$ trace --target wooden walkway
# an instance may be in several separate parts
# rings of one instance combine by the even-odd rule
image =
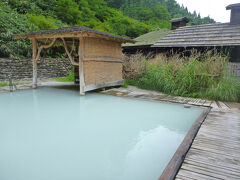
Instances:
[[[202,125],[179,171],[176,177],[176,180],[190,180],[194,179],[203,180],[209,180],[224,179],[229,180],[240,179],[240,111],[236,109],[225,110],[221,109],[212,109],[211,111]]]

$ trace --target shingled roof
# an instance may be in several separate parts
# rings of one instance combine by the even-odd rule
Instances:
[[[240,24],[221,23],[217,23],[215,24],[210,24],[191,26],[182,27],[175,30],[171,33],[166,36],[152,46],[153,47],[206,47],[206,46],[210,47],[214,46],[236,46],[240,45]]]
[[[82,26],[73,26],[69,27],[65,27],[57,29],[47,30],[43,30],[35,32],[31,32],[26,34],[20,34],[14,35],[14,38],[18,39],[19,38],[32,38],[40,36],[49,35],[55,35],[59,34],[63,35],[69,33],[90,33],[99,35],[116,39],[121,40],[124,42],[129,42],[134,43],[135,41],[121,36],[115,35],[108,33],[104,32],[89,28]]]

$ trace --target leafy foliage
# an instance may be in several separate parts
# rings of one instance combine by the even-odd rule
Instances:
[[[77,3],[71,0],[59,0],[57,4],[57,6],[55,10],[58,17],[60,19],[64,22],[70,24],[76,24],[78,20],[79,19],[81,18],[81,14],[79,10],[78,5]]]
[[[2,3],[0,5],[0,57],[9,57],[13,58],[20,57],[24,56],[27,57],[31,56],[31,45],[29,41],[25,40],[19,40],[17,41],[13,39],[13,35],[16,34],[25,33],[33,31],[33,30],[37,28],[30,22],[27,16],[18,13],[14,10],[13,10],[8,6],[7,6]]]
[[[190,25],[214,23],[215,21],[209,17],[206,17],[202,19],[200,15],[195,12],[194,13],[190,13],[187,8],[184,7],[179,5],[176,1],[177,0],[125,0],[121,7],[120,8],[124,13],[124,15],[138,19],[137,15],[138,13],[142,13],[141,10],[148,14],[152,14],[151,18],[151,22],[155,22],[156,25],[158,19],[159,22],[159,16],[155,13],[159,12],[161,14],[165,14],[169,13],[170,17],[174,18],[186,16],[190,19]],[[117,1],[119,0],[111,0],[114,1],[109,4],[113,6],[111,7],[116,7]],[[165,20],[165,23],[167,23],[166,20],[168,20],[168,16],[162,17],[160,15],[160,20]],[[166,8],[167,12],[162,9]],[[140,10],[137,13],[136,9]],[[165,25],[166,27],[166,24],[162,24]]]
[[[52,18],[46,18],[45,16],[41,15],[38,16],[33,14],[28,14],[30,22],[36,26],[38,28],[35,30],[40,30],[55,29],[61,26],[63,26],[63,23],[60,21],[58,21]]]
[[[0,4],[0,14],[1,30],[0,39],[1,43],[0,48],[0,57],[19,57],[23,56],[28,57],[30,56],[31,47],[29,41],[23,40],[13,41],[12,36],[14,34],[20,34],[38,30],[53,29],[65,26],[80,25],[115,34],[131,38],[135,38],[148,32],[161,28],[170,28],[169,20],[174,17],[185,16],[189,17],[191,21],[190,24],[210,23],[214,21],[208,17],[203,19],[195,13],[192,14],[185,8],[178,5],[175,0],[20,0],[2,0]]]

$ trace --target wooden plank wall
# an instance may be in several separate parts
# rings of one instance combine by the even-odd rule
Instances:
[[[122,64],[121,57],[122,59],[121,43],[97,38],[86,38],[85,45],[84,71],[85,79],[85,83],[86,85],[99,84],[109,82],[119,81],[122,80]]]

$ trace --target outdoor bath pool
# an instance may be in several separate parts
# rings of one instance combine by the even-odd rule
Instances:
[[[157,180],[176,151],[194,122],[200,115],[204,109],[193,107],[189,108],[185,108],[181,105],[156,102],[110,96],[106,95],[91,93],[87,93],[85,97],[79,97],[79,91],[75,90],[45,87],[34,90],[28,90],[11,93],[0,93],[0,179],[3,180]]]

